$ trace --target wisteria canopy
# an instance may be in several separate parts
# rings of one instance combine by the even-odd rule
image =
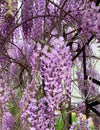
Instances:
[[[92,45],[100,43],[100,4],[99,0],[0,0],[0,130],[100,130],[100,70],[97,71],[95,68],[94,60],[99,62],[100,58],[94,55]]]

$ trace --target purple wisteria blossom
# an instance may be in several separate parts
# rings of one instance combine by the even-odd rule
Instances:
[[[3,114],[2,121],[2,130],[13,130],[14,128],[14,118],[12,114],[8,112],[6,112]]]
[[[41,65],[40,69],[42,77],[44,81],[44,90],[47,97],[48,102],[49,106],[52,110],[60,109],[59,107],[60,103],[66,100],[69,102],[71,98],[71,65],[71,55],[68,48],[64,47],[66,46],[63,38],[61,37],[57,38],[52,38],[49,45],[44,46],[43,50],[42,51],[43,54],[40,59],[41,59]],[[51,48],[49,47],[52,46]]]

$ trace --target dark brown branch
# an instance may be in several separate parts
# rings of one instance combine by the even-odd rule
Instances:
[[[81,22],[76,18],[72,16],[69,12],[67,12],[63,9],[63,12],[66,14],[64,16],[68,15],[74,20],[79,23]],[[56,7],[61,10],[62,10],[62,8],[58,5],[53,2],[54,1],[49,0],[50,4],[51,3]]]
[[[87,46],[89,44],[94,37],[93,34],[87,42],[86,42],[85,46],[82,47],[79,51],[78,53],[77,51],[77,53],[72,59],[73,62],[81,53],[84,49],[86,45]]]
[[[87,105],[89,108],[91,110],[98,116],[100,117],[100,112],[98,111],[90,105]]]

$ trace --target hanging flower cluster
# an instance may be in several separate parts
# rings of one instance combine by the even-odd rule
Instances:
[[[29,122],[32,123],[32,126],[36,127],[37,123],[36,121],[37,115],[36,111],[38,110],[36,96],[37,89],[38,89],[36,85],[35,81],[32,81],[29,86],[28,85],[24,92],[20,102],[21,115],[22,129],[22,130],[27,129],[28,129],[29,125],[30,127]]]
[[[40,44],[38,43],[36,48],[33,54],[32,60],[32,64],[31,64],[33,69],[32,74],[35,79],[36,74],[39,73],[41,78],[41,83],[43,80],[42,88],[42,92],[39,92],[41,94],[40,95],[37,94],[40,90],[38,85],[36,85],[36,82],[32,80],[31,84],[28,86],[23,94],[20,104],[22,115],[21,114],[23,129],[27,128],[28,124],[27,125],[28,122],[31,123],[30,129],[37,129],[35,130],[42,129],[42,130],[46,129],[50,130],[55,128],[55,117],[57,113],[56,111],[61,109],[60,106],[63,102],[64,103],[66,104],[70,102],[71,98],[71,63],[72,65],[71,58],[71,53],[69,52],[69,48],[66,47],[64,40],[62,37],[58,37],[60,38],[52,38],[49,44],[43,47],[43,49],[42,49]],[[43,95],[43,97],[39,96],[42,95]],[[37,68],[38,66],[38,70]]]
[[[9,112],[5,112],[2,118],[2,130],[10,130],[14,129],[14,119],[13,115]]]
[[[41,61],[40,69],[41,73],[44,83],[44,88],[45,94],[47,97],[48,103],[50,108],[51,106],[52,110],[60,109],[59,107],[60,103],[61,103],[66,100],[66,101],[70,101],[71,97],[71,62],[71,55],[69,51],[69,48],[66,47],[64,40],[62,37],[58,37],[60,38],[52,38],[49,45],[44,46],[43,50],[42,51],[42,56],[40,57]]]
[[[0,128],[3,130],[10,130],[14,129],[14,125],[15,127],[14,122],[14,117],[10,111],[9,104],[12,103],[13,103],[14,106],[17,102],[18,102],[16,92],[6,85],[7,84],[3,82],[1,83],[0,84],[0,115],[2,120],[0,122]]]

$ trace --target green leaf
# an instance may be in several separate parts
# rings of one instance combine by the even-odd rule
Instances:
[[[14,115],[15,111],[15,108],[12,102],[9,102],[9,106],[8,106],[11,113]]]
[[[40,43],[44,45],[46,44],[46,41],[42,40],[40,40]]]
[[[75,113],[70,114],[72,115],[72,123],[75,122],[77,122],[77,118]]]
[[[64,126],[64,122],[62,117],[57,117],[55,118],[56,126],[55,124],[56,130],[62,130]]]

